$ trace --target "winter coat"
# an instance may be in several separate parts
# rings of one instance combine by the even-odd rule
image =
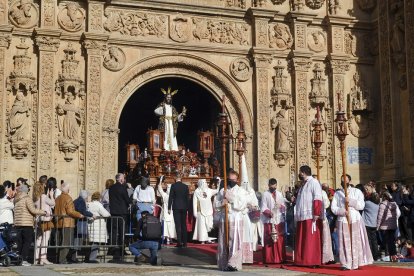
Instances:
[[[40,209],[36,209],[34,205],[33,201],[29,195],[28,194],[23,192],[19,192],[16,197],[15,199],[14,218],[14,225],[18,227],[24,226],[28,226],[33,227],[34,225],[34,217],[38,215],[44,215],[47,213],[46,212]]]
[[[73,228],[75,227],[75,223],[74,218],[80,218],[83,216],[79,212],[75,211],[73,201],[71,197],[68,193],[64,192],[63,191],[61,195],[55,199],[55,215],[60,216],[68,216],[70,217],[58,218],[57,227],[58,228]]]
[[[379,208],[377,220],[377,229],[384,230],[394,230],[398,228],[398,218],[401,214],[397,204],[394,202],[392,202],[385,200],[384,201],[380,203]]]
[[[55,200],[48,197],[47,195],[43,194],[41,196],[41,200],[40,199],[38,200],[34,203],[36,207],[46,212],[47,215],[42,217],[41,216],[41,221],[51,221],[53,213],[52,214],[52,209],[55,205]],[[41,206],[40,207],[40,203],[41,201]]]
[[[0,200],[0,224],[5,223],[13,224],[13,212],[14,206],[13,202],[8,199],[6,197],[1,199]]]
[[[88,204],[88,211],[94,215],[97,218],[90,223],[88,225],[89,240],[90,242],[99,243],[106,243],[109,237],[107,232],[106,223],[106,219],[103,219],[111,216],[110,215],[110,214],[99,201],[93,201],[89,203]],[[100,218],[100,217],[104,217],[105,218]]]

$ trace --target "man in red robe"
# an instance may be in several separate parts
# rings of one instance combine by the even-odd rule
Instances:
[[[295,208],[295,221],[297,222],[295,250],[294,255],[294,261],[296,265],[315,267],[320,266],[322,262],[322,222],[321,218],[323,208],[322,199],[322,190],[318,180],[312,177],[311,168],[305,165],[299,168],[299,177],[302,182],[302,186],[299,191],[297,196]]]
[[[286,258],[286,254],[284,242],[284,224],[285,220],[284,216],[285,210],[285,200],[282,194],[276,190],[277,186],[277,179],[271,178],[268,183],[269,189],[263,193],[261,210],[262,214],[261,218],[264,226],[264,244],[262,250],[263,260],[263,264],[280,263],[284,262]]]

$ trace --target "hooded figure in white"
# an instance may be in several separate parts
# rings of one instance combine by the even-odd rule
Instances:
[[[247,208],[243,210],[242,215],[243,213],[243,263],[253,263],[253,251],[257,249],[258,235],[258,228],[259,230],[262,237],[263,225],[259,226],[258,224],[261,224],[260,219],[260,209],[258,205],[258,200],[256,196],[255,190],[251,186],[248,177],[246,159],[244,154],[242,157],[241,185],[241,187],[245,193],[245,197],[247,201]],[[256,212],[256,210],[259,215],[257,220],[253,218],[253,222],[249,216],[249,212]]]
[[[204,179],[200,179],[197,184],[198,186],[194,193],[193,200],[193,212],[196,222],[193,236],[193,240],[197,240],[203,243],[212,239],[208,236],[208,232],[212,231],[213,225],[213,209],[212,202],[211,198],[218,193],[218,190],[215,190],[208,188],[207,181]]]
[[[161,177],[158,187],[158,192],[161,197],[163,202],[162,211],[160,215],[161,222],[162,220],[163,222],[163,230],[164,236],[167,240],[168,245],[171,239],[176,239],[177,235],[176,234],[176,230],[173,215],[172,213],[168,214],[168,205],[169,195],[171,187],[171,184],[167,184],[167,191],[165,192],[163,191],[162,184],[163,177]]]

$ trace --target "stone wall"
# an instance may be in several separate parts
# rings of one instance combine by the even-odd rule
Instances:
[[[342,171],[339,144],[335,136],[335,113],[341,106],[347,116],[348,136],[346,142],[347,170],[353,177],[354,183],[365,182],[372,178],[387,182],[395,178],[414,181],[414,135],[412,129],[414,111],[413,46],[412,0],[365,1],[309,0],[236,0],[92,1],[40,1],[0,0],[0,180],[15,179],[20,175],[35,180],[44,173],[72,183],[72,193],[83,187],[91,191],[102,189],[105,178],[113,177],[117,169],[119,118],[127,99],[144,83],[167,76],[185,77],[201,84],[217,99],[225,95],[234,133],[238,130],[239,120],[243,115],[244,126],[249,137],[247,160],[251,179],[260,190],[266,189],[268,177],[276,177],[283,186],[292,186],[297,178],[297,169],[304,164],[309,164],[316,173],[316,155],[311,143],[312,125],[318,106],[322,114],[324,137],[320,159],[321,181],[336,184]],[[231,160],[236,166],[238,157],[232,156]]]

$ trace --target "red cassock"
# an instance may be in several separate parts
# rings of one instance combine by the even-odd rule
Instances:
[[[310,220],[298,221],[297,223],[295,248],[294,261],[296,265],[308,266],[321,265],[322,263],[322,232],[323,228],[321,219],[318,219],[316,223],[316,230],[315,228],[312,234],[312,225],[313,219],[308,219]],[[322,208],[322,201],[314,200],[313,203],[313,214],[320,217]]]
[[[286,260],[286,253],[284,243],[284,223],[280,223],[276,226],[277,233],[279,233],[277,241],[275,243],[271,237],[272,227],[272,223],[264,223],[264,245],[262,249],[263,261],[264,264],[281,263]]]

